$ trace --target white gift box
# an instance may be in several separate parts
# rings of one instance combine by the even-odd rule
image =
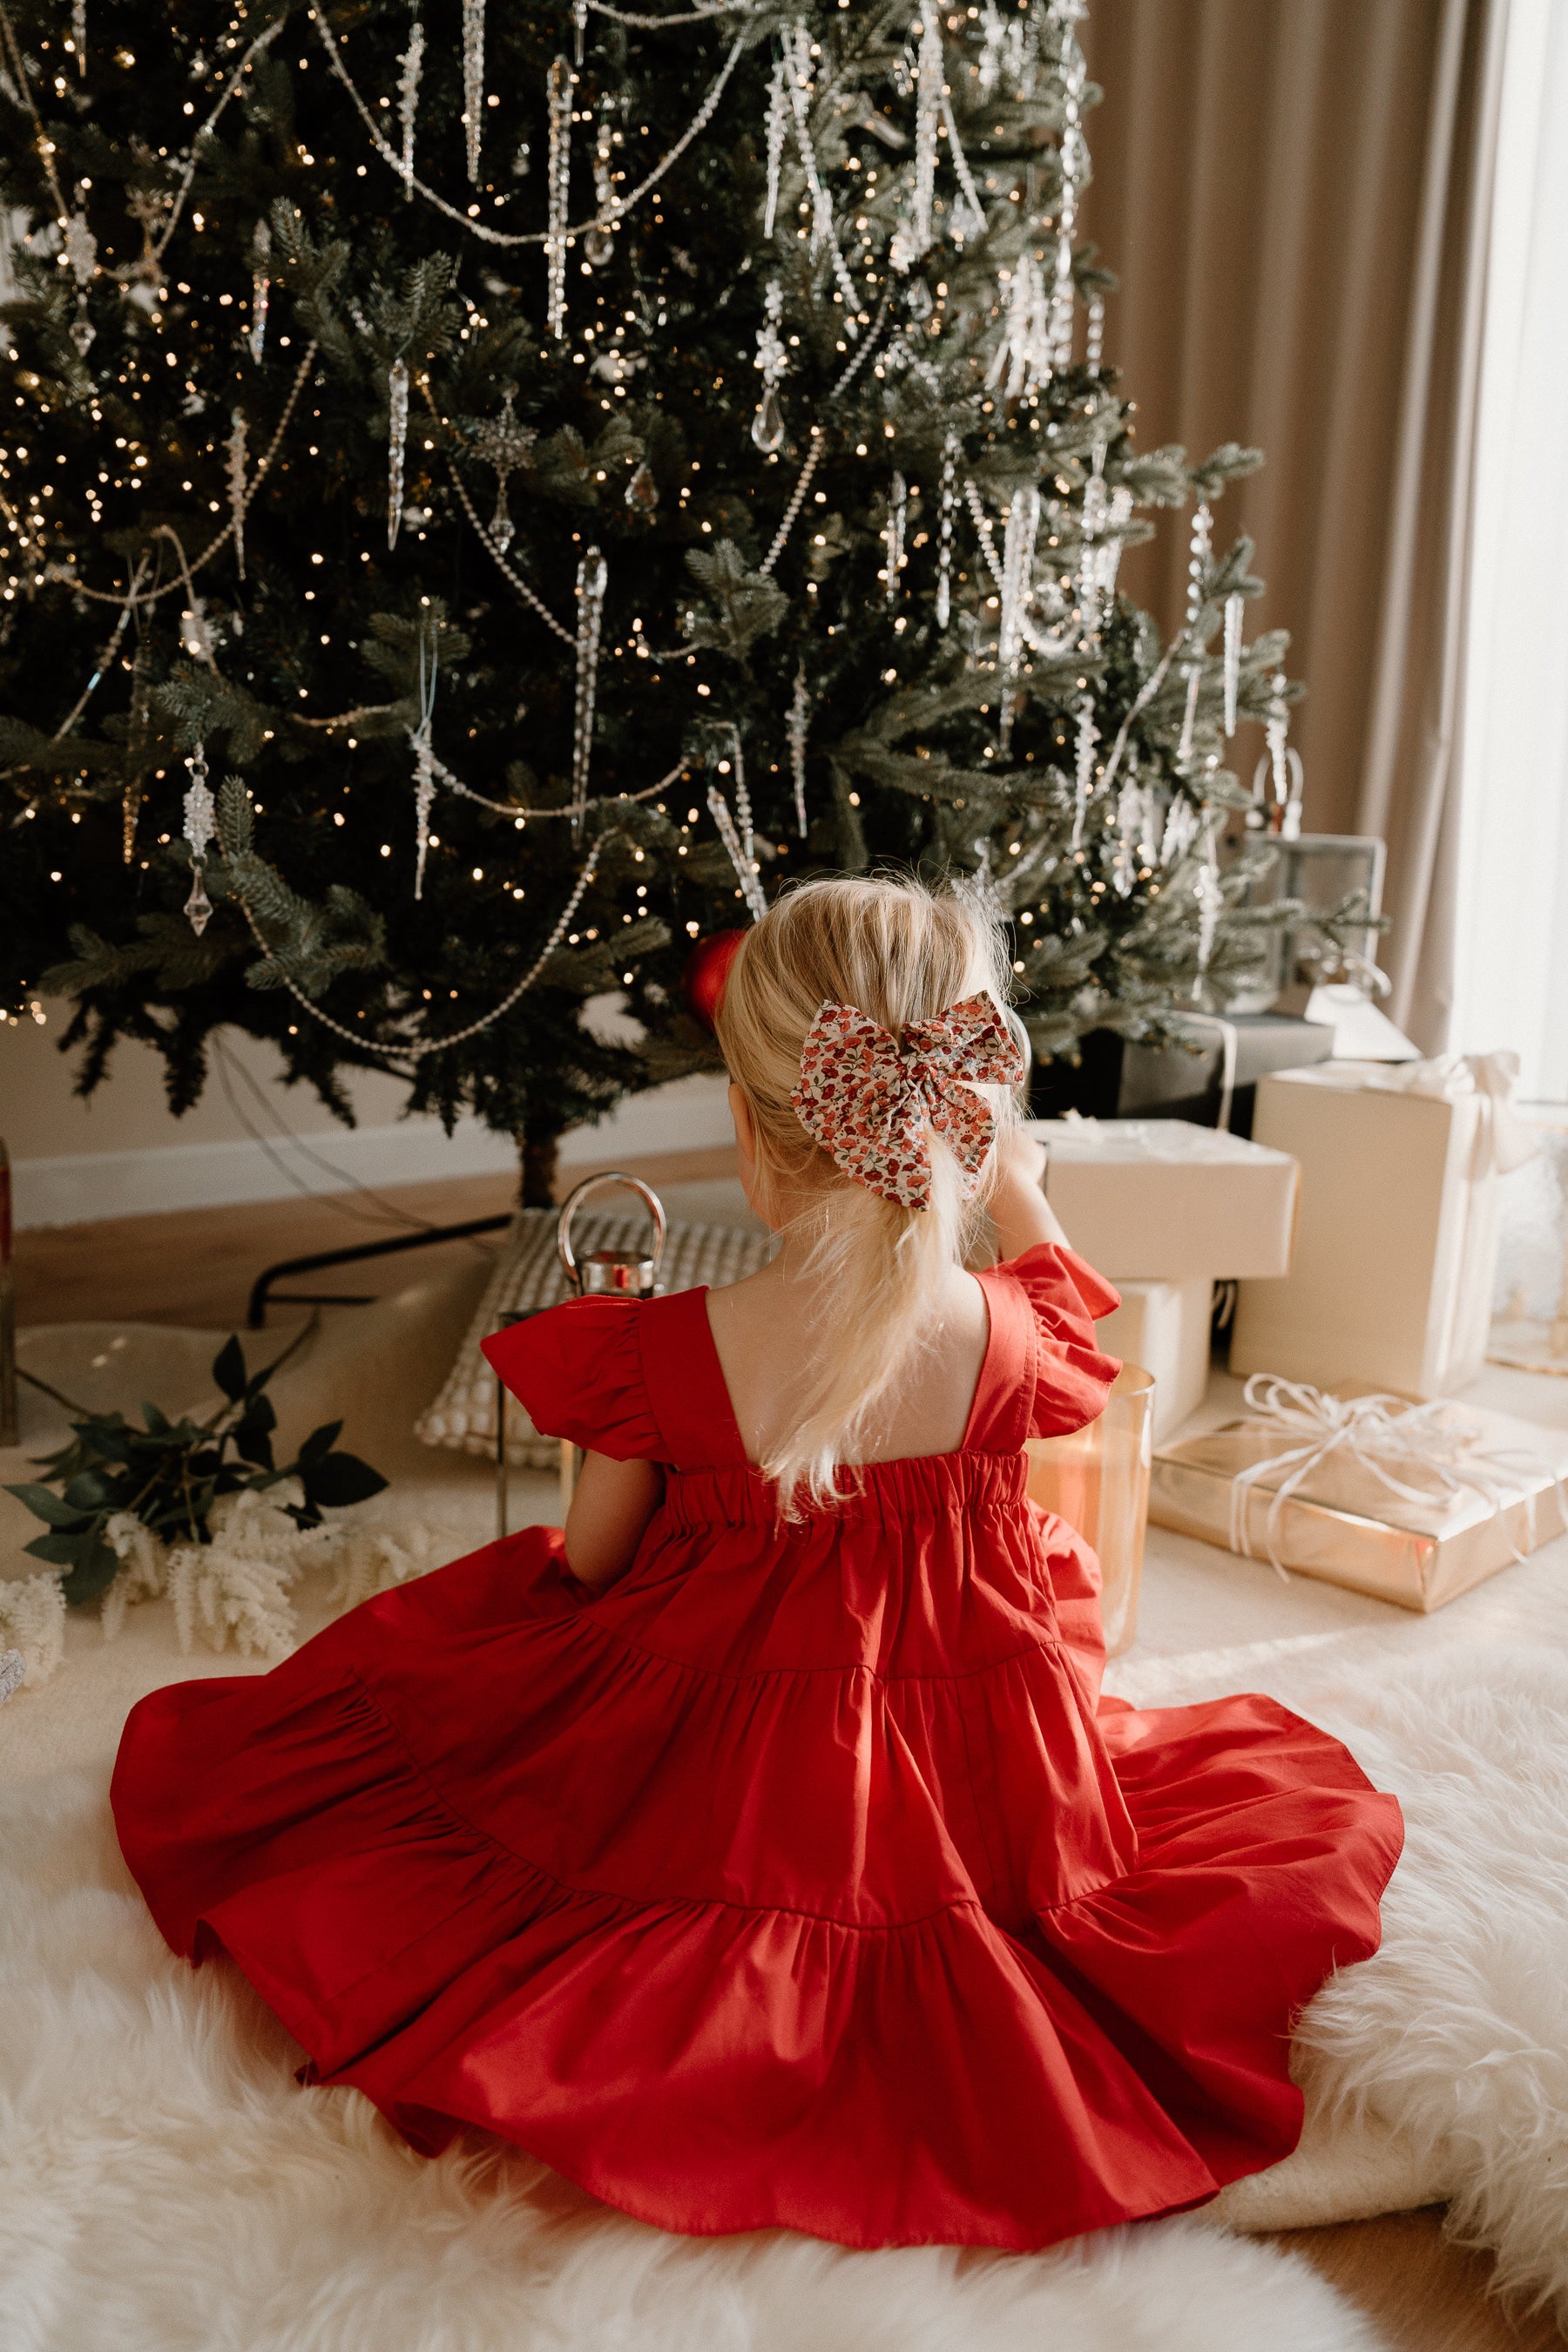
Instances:
[[[1124,1280],[1119,1285],[1122,1305],[1095,1326],[1096,1344],[1107,1354],[1149,1371],[1154,1378],[1152,1433],[1155,1444],[1163,1443],[1196,1410],[1205,1392],[1210,1367],[1213,1281],[1205,1275],[1168,1282]]]
[[[1222,1131],[1177,1120],[1068,1119],[1030,1122],[1028,1131],[1049,1147],[1045,1191],[1074,1248],[1110,1280],[1181,1281],[1282,1276],[1290,1264],[1299,1182],[1298,1168],[1287,1152]]]
[[[1475,1380],[1485,1360],[1498,1247],[1498,1174],[1532,1156],[1535,1146],[1509,1105],[1515,1059],[1500,1054],[1395,1065],[1342,1063],[1272,1074],[1259,1084],[1254,1136],[1300,1160],[1302,1177],[1300,1218],[1294,1262],[1285,1280],[1240,1286],[1231,1354],[1233,1372],[1272,1372],[1331,1389],[1362,1383],[1422,1400],[1449,1393]]]

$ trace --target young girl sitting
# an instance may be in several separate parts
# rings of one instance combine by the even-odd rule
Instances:
[[[1116,1295],[1066,1247],[1011,1106],[1023,1062],[1003,1013],[1005,961],[973,899],[889,880],[802,887],[746,934],[718,1019],[747,1196],[783,1239],[770,1267],[725,1291],[567,1304],[487,1342],[490,1360],[541,1427],[587,1450],[565,1531],[533,1528],[351,1612],[266,1677],[178,1683],[142,1701],[127,1726],[113,1789],[122,1849],[169,1943],[195,1960],[226,1950],[309,2053],[313,2079],[361,2088],[419,2150],[476,2126],[511,2140],[616,2206],[674,2231],[711,2233],[782,2224],[858,2247],[942,2242],[1023,2249],[1195,2203],[1291,2149],[1302,2112],[1287,2067],[1292,2019],[1332,1969],[1371,1953],[1401,1818],[1334,1740],[1261,1696],[1147,1714],[1100,1698],[1096,1561],[1072,1531],[1026,1500],[1024,1443],[1090,1422],[1119,1369],[1092,1341]],[[988,1215],[1003,1263],[973,1274]]]

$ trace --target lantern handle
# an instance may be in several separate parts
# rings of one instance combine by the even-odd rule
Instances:
[[[558,1222],[557,1247],[561,1263],[574,1288],[579,1287],[577,1262],[571,1246],[570,1234],[571,1224],[579,1207],[594,1193],[615,1186],[628,1188],[639,1195],[649,1213],[655,1231],[652,1262],[656,1274],[662,1255],[667,1230],[666,1212],[658,1196],[647,1183],[626,1172],[611,1171],[591,1176],[577,1183],[562,1205]]]

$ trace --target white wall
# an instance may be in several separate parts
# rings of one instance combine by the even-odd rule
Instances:
[[[208,1083],[199,1104],[178,1121],[167,1110],[159,1056],[149,1047],[128,1042],[117,1047],[106,1083],[84,1104],[70,1092],[78,1055],[58,1055],[67,1009],[46,1002],[47,1023],[0,1028],[0,1134],[12,1158],[17,1225],[48,1225],[371,1186],[376,1187],[514,1169],[511,1143],[468,1118],[447,1139],[437,1119],[404,1118],[405,1086],[388,1074],[345,1073],[359,1125],[350,1131],[332,1119],[308,1087],[284,1086],[276,1049],[228,1030],[215,1040]],[[699,1077],[652,1091],[595,1127],[578,1129],[563,1140],[563,1162],[707,1147],[731,1139],[722,1080]]]

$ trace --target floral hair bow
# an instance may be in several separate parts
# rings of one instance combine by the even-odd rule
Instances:
[[[799,1080],[792,1094],[792,1104],[808,1133],[847,1174],[881,1197],[910,1209],[924,1209],[931,1198],[931,1169],[928,1126],[945,1139],[960,1163],[966,1192],[972,1192],[993,1141],[995,1121],[990,1106],[973,1090],[978,1085],[1014,1085],[1025,1076],[1025,1058],[990,996],[979,993],[925,1021],[908,1025],[898,1039],[857,1007],[824,1003],[803,1048]]]

